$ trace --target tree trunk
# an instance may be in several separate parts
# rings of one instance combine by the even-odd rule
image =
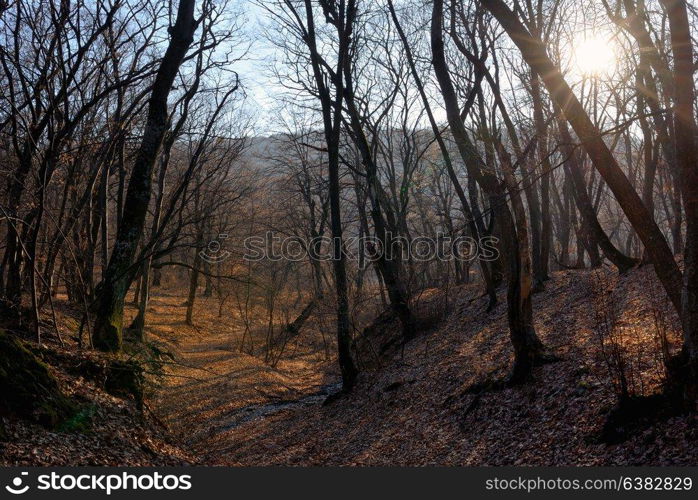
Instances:
[[[168,118],[167,100],[182,61],[193,40],[193,35],[197,25],[194,19],[195,0],[180,0],[175,24],[170,29],[170,41],[157,73],[149,102],[148,113],[141,144],[136,156],[125,199],[122,214],[110,260],[99,287],[93,332],[93,343],[96,348],[106,351],[120,351],[122,344],[122,333],[124,298],[130,283],[132,262],[143,230],[151,194],[152,170],[167,128]]]
[[[572,146],[572,138],[567,128],[567,124],[562,119],[558,119],[558,127],[562,143],[561,150],[566,159],[565,166],[565,173],[571,178],[574,189],[573,193],[576,204],[592,242],[600,247],[606,257],[618,268],[619,272],[624,273],[639,263],[633,259],[628,257],[615,247],[599,223],[596,212],[586,189],[586,185],[581,167],[581,162],[577,161],[577,155]]]
[[[193,266],[191,270],[188,294],[186,304],[187,307],[185,320],[187,325],[193,325],[193,309],[196,297],[197,287],[198,289],[199,268],[201,261],[198,248],[196,250]]]
[[[444,52],[443,33],[443,0],[434,0],[431,30],[431,42],[433,57],[433,65],[445,104],[448,121],[458,149],[470,175],[476,179],[489,198],[490,206],[506,244],[505,252],[512,271],[509,281],[509,291],[507,301],[511,338],[515,349],[516,357],[512,381],[519,381],[527,377],[533,364],[530,360],[536,359],[542,351],[542,345],[532,326],[530,310],[525,309],[530,306],[530,257],[527,240],[528,236],[526,229],[522,228],[527,244],[522,248],[515,238],[516,230],[507,205],[504,190],[494,173],[494,166],[484,165],[469,137],[462,121],[456,93],[452,83]],[[520,279],[523,274],[527,274],[524,280]],[[523,218],[525,225],[525,214]]]
[[[593,123],[556,66],[551,61],[542,42],[532,37],[516,16],[502,0],[481,0],[482,5],[488,9],[502,26],[520,50],[524,59],[541,77],[552,99],[562,110],[567,120],[573,128],[594,165],[610,188],[631,224],[641,239],[651,259],[658,276],[677,311],[681,312],[681,274],[666,240],[605,143],[598,129]]]
[[[149,260],[148,258],[143,265],[142,275],[139,282],[139,290],[138,311],[136,316],[129,327],[136,339],[141,342],[145,342],[145,318],[149,300],[150,286],[150,280],[151,268]]]
[[[534,265],[534,276],[537,288],[542,287],[542,282],[549,279],[548,272],[552,231],[551,225],[550,202],[550,177],[552,170],[548,148],[548,133],[543,112],[543,102],[541,93],[539,76],[533,73],[531,83],[531,90],[534,112],[534,117],[537,139],[539,164],[541,169],[540,181],[541,185],[541,219],[540,242],[538,269]]]
[[[695,410],[698,399],[698,166],[698,146],[696,142],[696,124],[693,105],[696,95],[693,77],[694,69],[694,56],[686,0],[661,0],[668,14],[671,36],[671,43],[674,59],[674,129],[676,140],[677,160],[681,179],[684,207],[686,214],[686,235],[684,257],[684,270],[682,294],[682,304],[683,350],[679,359],[673,360],[669,383],[680,390],[681,396],[688,409]]]
[[[468,202],[464,191],[453,166],[451,158],[439,128],[434,117],[422,82],[417,71],[409,44],[397,17],[392,0],[388,0],[388,4],[394,24],[395,24],[402,43],[411,72],[425,108],[429,121],[442,155],[446,169],[459,201],[471,235],[474,239],[479,240],[482,233],[478,227],[476,220]],[[497,302],[496,288],[488,262],[478,259],[489,299],[488,310],[494,309]]]
[[[321,106],[327,151],[327,162],[329,181],[329,198],[331,222],[333,267],[337,300],[337,333],[338,355],[344,391],[350,391],[355,383],[358,372],[352,356],[349,310],[348,289],[346,270],[346,256],[343,249],[341,213],[341,190],[339,177],[339,148],[342,119],[343,83],[342,78],[332,79],[335,94],[333,98],[322,68],[324,62],[318,52],[312,0],[305,0],[304,4],[307,24],[307,35],[303,38],[310,52],[311,64]],[[341,75],[344,65],[344,58],[350,57],[349,51],[354,19],[356,12],[353,0],[349,0],[349,5],[341,14],[341,19],[336,20],[336,27],[340,40],[339,49],[337,54],[336,73]]]
[[[505,150],[502,144],[498,143],[497,148],[514,215],[512,219],[503,191],[501,195],[499,213],[501,214],[502,230],[507,246],[507,254],[509,265],[507,300],[510,305],[507,310],[510,335],[515,354],[514,365],[508,383],[515,384],[523,382],[531,375],[533,367],[538,363],[547,359],[543,344],[537,336],[533,322],[532,291],[532,266],[529,247],[528,227],[525,212],[509,155]]]
[[[353,91],[350,59],[346,58],[343,72],[345,81],[344,90],[346,106],[350,119],[353,139],[360,153],[362,162],[366,172],[367,192],[371,207],[370,213],[374,226],[376,235],[382,247],[377,255],[377,262],[386,286],[391,308],[400,320],[404,339],[408,340],[416,336],[416,321],[409,305],[409,297],[406,289],[400,277],[399,268],[400,256],[390,255],[388,249],[392,247],[392,242],[388,238],[390,233],[387,229],[381,203],[382,193],[377,168],[366,137],[363,130],[361,117],[354,101],[355,97]]]
[[[26,178],[32,167],[32,156],[33,148],[26,144],[23,149],[19,159],[18,167],[9,180],[7,209],[2,214],[7,221],[6,247],[3,262],[3,267],[0,272],[4,272],[6,267],[6,279],[3,292],[3,312],[10,320],[10,324],[20,325],[21,319],[22,289],[22,269],[24,261],[18,217],[21,200]]]

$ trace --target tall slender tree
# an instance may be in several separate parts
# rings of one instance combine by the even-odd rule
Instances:
[[[156,75],[148,105],[148,113],[141,143],[136,156],[124,202],[124,208],[110,260],[98,289],[94,326],[92,333],[94,346],[104,351],[119,351],[122,346],[123,311],[125,297],[133,277],[133,266],[138,244],[144,230],[145,219],[151,196],[152,173],[155,162],[168,126],[168,97],[181,64],[192,42],[198,23],[194,16],[195,0],[180,0],[175,23],[170,29],[170,40]]]

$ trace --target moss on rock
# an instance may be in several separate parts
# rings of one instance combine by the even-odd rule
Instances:
[[[77,406],[60,391],[56,380],[49,371],[47,366],[30,351],[21,340],[0,331],[0,414],[12,414],[33,420],[49,428],[55,428],[75,412]]]

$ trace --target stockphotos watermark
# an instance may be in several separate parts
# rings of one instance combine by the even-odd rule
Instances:
[[[34,484],[30,484],[31,479],[28,472],[21,472],[18,476],[14,477],[10,483],[4,487],[6,491],[14,495],[22,495],[32,490],[56,492],[61,491],[88,491],[104,493],[108,496],[117,491],[148,491],[157,490],[161,491],[190,490],[192,486],[191,474],[162,474],[157,472],[137,474],[125,472],[104,474],[96,473],[92,474],[88,473],[78,474],[53,472],[36,476]]]
[[[387,231],[385,242],[374,236],[350,236],[339,241],[344,258],[359,261],[362,254],[365,266],[379,259],[424,262],[457,260],[463,262],[470,262],[478,259],[484,261],[493,261],[499,259],[498,238],[494,236],[488,236],[477,239],[467,236],[450,236],[439,233],[434,237],[422,236],[410,239]],[[334,259],[334,248],[336,240],[329,236],[320,236],[308,239],[295,236],[282,236],[271,231],[262,236],[250,236],[244,240],[244,251],[243,258],[248,261],[302,261],[306,259],[321,261],[330,261]],[[210,242],[199,254],[202,259],[210,263],[218,263],[227,259],[232,253],[224,248],[224,243],[228,238],[228,234],[221,234]]]

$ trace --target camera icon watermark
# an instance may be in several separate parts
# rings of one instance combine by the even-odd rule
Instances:
[[[11,485],[6,485],[5,488],[10,494],[18,495],[26,493],[29,489],[29,485],[23,485],[23,477],[28,476],[28,472],[21,472],[19,476],[13,478]]]
[[[228,238],[228,234],[224,233],[220,233],[217,237],[210,241],[206,247],[198,253],[201,259],[211,264],[217,264],[229,258],[232,252],[223,249],[223,242]]]

